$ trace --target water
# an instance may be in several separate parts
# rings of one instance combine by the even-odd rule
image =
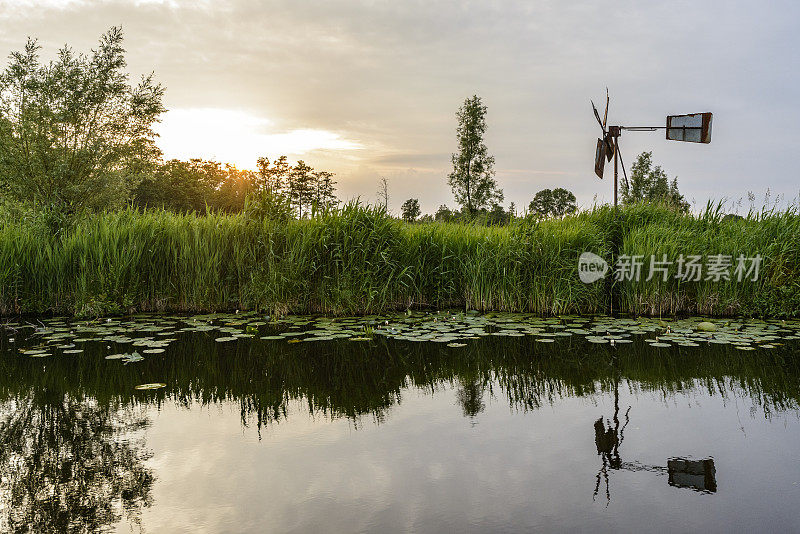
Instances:
[[[144,360],[128,364],[103,357],[119,350],[116,342],[100,340],[76,343],[85,352],[36,358],[19,354],[19,347],[38,345],[43,332],[4,329],[0,335],[0,526],[4,530],[142,532],[381,532],[674,531],[800,531],[800,357],[794,339],[772,349],[741,350],[723,344],[653,349],[637,334],[633,343],[611,347],[572,337],[545,344],[528,337],[481,337],[462,347],[379,338],[359,343],[340,339],[295,343],[243,338],[220,344],[217,332],[180,331],[173,323],[174,340],[163,353],[144,354]],[[136,384],[165,383],[162,389],[137,391]]]

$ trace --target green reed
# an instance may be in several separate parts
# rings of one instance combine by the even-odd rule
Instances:
[[[481,310],[525,311],[543,314],[600,313],[608,308],[607,288],[603,283],[583,284],[577,277],[577,257],[586,250],[608,258],[614,232],[621,236],[621,254],[676,258],[680,254],[726,254],[765,257],[758,282],[708,281],[685,283],[672,279],[620,283],[622,313],[796,316],[800,311],[800,217],[794,209],[751,213],[742,218],[722,218],[719,206],[710,206],[700,215],[680,215],[663,206],[635,205],[618,211],[603,206],[557,220],[522,220],[500,227],[450,223],[407,224],[389,217],[380,209],[349,203],[340,209],[311,219],[283,221],[238,214],[178,214],[157,210],[128,210],[84,216],[56,235],[35,218],[0,216],[0,314],[64,313],[89,316],[140,311],[187,311],[256,309],[271,313],[371,314],[393,309],[458,307]]]

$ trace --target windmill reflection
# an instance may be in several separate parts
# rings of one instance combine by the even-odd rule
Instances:
[[[610,502],[609,469],[617,470],[623,466],[619,450],[624,438],[624,432],[629,422],[630,405],[624,413],[625,423],[620,427],[619,387],[620,375],[616,355],[612,360],[614,368],[614,410],[613,421],[604,421],[603,416],[594,422],[595,441],[597,452],[601,457],[602,465],[596,477],[596,483],[593,495],[593,500],[597,497],[602,483],[604,483],[607,502]]]
[[[694,460],[686,458],[670,458],[667,463],[667,467],[669,478],[669,485],[677,487],[694,489],[701,492],[712,493],[716,492],[717,487],[716,480],[716,472],[713,458],[707,458],[698,460]]]
[[[622,462],[620,448],[624,439],[624,432],[630,420],[629,415],[631,405],[624,412],[624,423],[620,427],[619,384],[621,377],[617,363],[617,359],[615,355],[612,360],[613,369],[614,414],[611,422],[601,417],[594,422],[595,441],[597,452],[601,457],[602,463],[597,475],[593,497],[594,501],[601,490],[601,485],[605,484],[606,505],[610,504],[611,496],[609,478],[609,470],[648,471],[661,475],[668,474],[668,482],[670,486],[690,489],[705,493],[713,493],[717,490],[715,465],[713,458],[694,459],[679,457],[668,458],[667,467],[643,464],[639,462]]]

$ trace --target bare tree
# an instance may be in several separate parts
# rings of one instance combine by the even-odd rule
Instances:
[[[388,182],[387,178],[382,176],[380,179],[378,187],[377,196],[379,204],[383,206],[388,213],[388,202],[389,198],[388,191]]]

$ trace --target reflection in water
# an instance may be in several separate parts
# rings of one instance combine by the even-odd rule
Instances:
[[[712,458],[697,460],[682,458],[672,458],[667,461],[667,466],[669,477],[669,485],[678,487],[695,489],[699,491],[712,493],[717,491],[716,478],[716,472],[714,462]]]
[[[126,438],[130,432],[141,428],[147,421],[130,410],[121,410],[89,400],[33,389],[28,395],[21,395],[2,404],[0,412],[0,489],[3,506],[0,515],[0,531],[9,532],[93,532],[124,519],[136,524],[142,507],[149,505],[149,494],[155,477],[142,463],[148,458],[142,443]]]
[[[201,332],[173,334],[179,339],[163,354],[148,355],[143,361],[129,365],[103,358],[109,353],[130,350],[113,342],[88,344],[81,356],[54,356],[43,360],[21,356],[0,331],[0,506],[0,530],[43,531],[98,530],[123,518],[133,523],[150,503],[154,476],[144,463],[148,456],[144,444],[131,438],[146,422],[137,410],[171,404],[188,408],[232,403],[241,412],[241,423],[261,427],[287,422],[290,402],[301,400],[314,420],[348,419],[357,427],[365,415],[380,425],[412,389],[433,393],[453,387],[458,408],[448,405],[473,423],[480,414],[493,423],[483,395],[506,398],[513,411],[530,411],[571,398],[613,393],[614,414],[592,414],[594,447],[582,422],[573,440],[586,452],[586,470],[576,477],[579,488],[593,481],[595,498],[604,490],[607,506],[611,501],[611,477],[615,471],[646,471],[669,478],[669,486],[716,492],[715,461],[672,458],[665,467],[630,461],[635,433],[622,450],[632,410],[619,402],[621,384],[635,395],[645,390],[665,399],[677,392],[705,390],[708,396],[745,398],[769,417],[776,412],[797,409],[800,398],[800,357],[791,345],[767,351],[746,352],[723,346],[658,351],[638,342],[613,349],[570,338],[547,344],[524,338],[483,338],[463,348],[380,339],[358,344],[349,341],[289,344],[242,339],[226,345]],[[136,384],[163,382],[168,386],[156,391],[135,391]],[[640,425],[646,418],[638,403],[634,415]],[[404,446],[413,433],[404,431],[397,439]],[[425,473],[439,473],[440,465],[425,465]],[[479,471],[481,460],[462,467]],[[515,458],[520,443],[508,441]],[[596,466],[595,449],[601,464],[594,481]],[[660,451],[656,458],[665,458],[673,451]]]
[[[609,478],[609,470],[648,471],[658,474],[668,473],[670,486],[693,489],[709,493],[716,493],[716,473],[713,458],[698,460],[676,457],[667,460],[667,467],[641,464],[640,462],[622,462],[619,450],[624,440],[624,431],[630,421],[630,405],[624,413],[625,423],[620,427],[619,410],[619,388],[620,376],[617,356],[612,356],[612,364],[615,379],[613,383],[614,407],[613,424],[601,417],[594,422],[595,443],[597,452],[601,457],[602,465],[596,477],[593,499],[597,497],[603,482],[605,486],[606,504],[610,503],[611,497]]]
[[[620,377],[618,359],[615,354],[612,358],[614,378],[613,386],[614,400],[613,426],[609,421],[607,428],[601,416],[594,424],[596,451],[601,457],[602,465],[597,475],[593,498],[597,496],[600,489],[601,482],[605,482],[605,491],[607,503],[611,500],[608,469],[620,469],[622,465],[619,449],[624,439],[624,432],[629,422],[629,413],[631,409],[629,405],[624,415],[625,422],[620,429],[619,409],[619,387]]]
[[[470,419],[473,426],[476,424],[475,417],[485,409],[485,405],[483,401],[484,387],[482,383],[477,379],[463,381],[456,394],[457,402],[461,406],[464,416]]]

